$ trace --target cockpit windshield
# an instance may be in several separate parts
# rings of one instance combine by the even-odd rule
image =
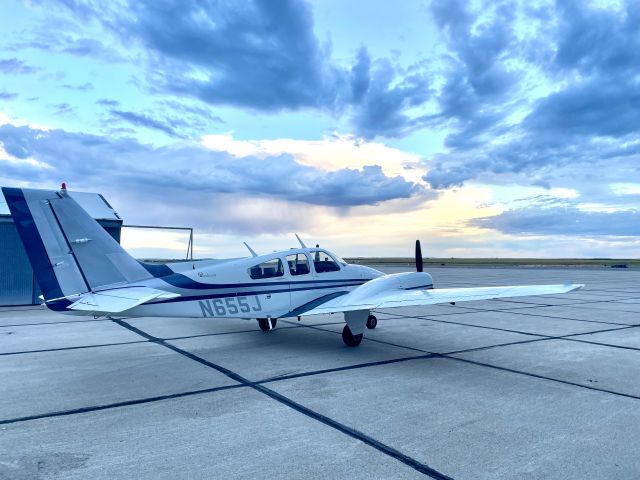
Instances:
[[[337,259],[326,251],[318,249],[312,249],[310,253],[313,260],[314,266],[316,273],[323,273],[336,271],[340,270]]]

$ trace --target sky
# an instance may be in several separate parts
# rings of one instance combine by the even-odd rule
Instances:
[[[297,246],[294,231],[310,244],[318,243],[344,256],[411,256],[415,239],[421,239],[425,257],[638,257],[640,253],[640,0],[475,1],[291,0],[149,0],[100,2],[76,0],[3,0],[0,4],[0,185],[54,189],[64,180],[72,190],[102,193],[127,223],[194,227],[196,257],[246,256],[242,241],[247,241],[260,253]],[[125,230],[122,244],[138,257],[180,257],[187,248],[184,234]]]

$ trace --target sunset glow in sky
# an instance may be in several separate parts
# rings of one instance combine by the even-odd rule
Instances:
[[[637,257],[640,253],[640,1],[401,1],[366,0],[158,1],[4,0],[0,6],[0,185],[56,188],[65,180],[72,190],[102,192],[127,223],[195,227],[196,256],[243,256],[243,239],[262,252],[295,246],[294,231],[311,244],[319,243],[344,256],[411,256],[413,240],[421,238],[425,257]],[[124,245],[138,256],[181,256],[186,248],[184,236],[132,231],[125,233]]]

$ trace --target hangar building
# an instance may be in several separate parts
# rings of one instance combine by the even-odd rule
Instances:
[[[4,197],[0,190],[0,306],[25,305],[39,304],[40,291],[26,253],[18,234]],[[102,195],[94,193],[69,192],[71,196],[114,238],[120,243],[122,220]]]

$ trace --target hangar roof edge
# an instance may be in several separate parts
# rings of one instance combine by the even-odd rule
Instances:
[[[95,220],[109,220],[122,222],[121,218],[102,195],[97,193],[81,192],[68,191],[69,195],[92,216]],[[4,196],[0,190],[0,216],[11,216],[10,212]]]

